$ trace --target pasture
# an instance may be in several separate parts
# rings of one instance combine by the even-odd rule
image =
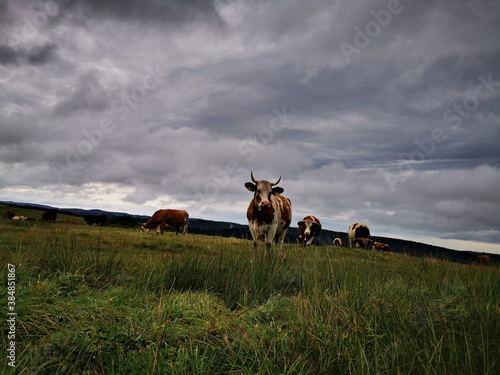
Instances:
[[[0,219],[1,303],[7,307],[7,264],[16,265],[16,366],[15,373],[3,360],[2,373],[31,374],[444,374],[500,374],[500,268],[458,264],[439,260],[355,249],[313,246],[309,249],[286,243],[281,252],[263,257],[264,246],[256,253],[251,241],[189,234],[181,237],[169,232],[161,236],[154,233],[144,234],[135,229],[88,226],[71,223],[16,222]],[[2,356],[9,346],[6,324],[2,328]]]

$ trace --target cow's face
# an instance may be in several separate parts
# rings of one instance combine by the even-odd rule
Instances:
[[[149,233],[150,229],[145,227],[146,223],[143,223],[141,227],[141,232],[145,233]]]
[[[307,220],[302,220],[297,223],[301,232],[304,236],[306,240],[310,239],[312,235],[318,232],[320,228],[318,224],[309,219]]]
[[[254,196],[255,204],[258,210],[264,209],[270,207],[271,203],[271,196],[274,194],[282,194],[284,190],[283,188],[276,186],[279,182],[281,178],[275,183],[271,183],[265,180],[257,181],[254,178],[252,172],[251,176],[253,182],[249,182],[245,183],[245,187],[250,191],[254,192]]]

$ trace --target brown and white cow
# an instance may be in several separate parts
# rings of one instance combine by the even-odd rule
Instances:
[[[151,218],[147,222],[142,224],[141,231],[146,233],[150,231],[149,230],[154,228],[158,234],[163,234],[164,227],[168,226],[174,229],[177,235],[181,231],[183,235],[187,233],[189,215],[186,211],[182,210],[168,209],[163,209],[155,212]]]
[[[374,242],[372,245],[372,250],[375,251],[389,252],[391,251],[389,245],[387,244],[382,243],[378,242]]]
[[[264,241],[268,250],[272,247],[273,241],[281,249],[288,228],[291,222],[292,214],[291,205],[291,201],[287,198],[281,195],[285,189],[275,186],[281,181],[281,176],[277,181],[273,183],[264,180],[256,181],[251,171],[251,176],[252,182],[245,183],[245,187],[250,191],[255,193],[247,209],[247,217],[255,248],[257,248],[259,241]]]
[[[13,220],[22,221],[26,221],[27,219],[27,217],[25,216],[15,216],[11,219]]]
[[[298,242],[304,246],[310,246],[315,238],[318,236],[321,231],[322,227],[320,222],[315,216],[309,215],[310,216],[305,216],[302,220],[297,223],[299,232]]]
[[[335,238],[332,243],[333,246],[336,247],[342,247],[343,245],[341,238]]]
[[[370,233],[369,229],[367,225],[363,223],[353,223],[349,228],[349,233],[348,235],[350,248],[359,248],[370,249],[374,241],[370,239]]]

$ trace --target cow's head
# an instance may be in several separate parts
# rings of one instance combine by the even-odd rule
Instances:
[[[148,228],[146,228],[146,223],[142,223],[141,226],[141,232],[145,233],[149,233],[150,229]]]
[[[307,220],[302,220],[297,223],[306,240],[306,241],[310,239],[313,234],[318,232],[320,230],[320,226],[316,223],[309,219],[305,219]]]
[[[254,179],[253,172],[251,172],[251,176],[252,182],[245,183],[245,187],[250,191],[254,192],[255,205],[256,205],[258,210],[270,207],[271,196],[275,194],[277,195],[283,193],[284,189],[280,187],[276,186],[280,181],[281,177],[277,181],[273,183],[263,180],[258,181]]]

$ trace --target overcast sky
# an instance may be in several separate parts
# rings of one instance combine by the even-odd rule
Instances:
[[[192,217],[246,223],[246,208],[252,196],[244,186],[253,170],[256,178],[274,181],[283,176],[280,185],[292,202],[294,224],[307,214],[317,215],[326,229],[345,231],[352,222],[367,222],[373,235],[391,236],[461,249],[500,252],[500,1],[416,1],[278,0],[272,1],[52,0],[28,1],[0,0],[0,199],[69,207],[96,208],[148,215],[161,208],[185,208]]]

